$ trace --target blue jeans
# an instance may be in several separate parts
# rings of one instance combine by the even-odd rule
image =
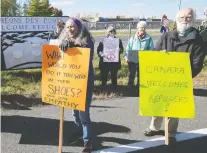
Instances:
[[[93,77],[90,76],[88,82],[88,84],[86,96],[86,103],[85,112],[83,111],[75,110],[74,109],[72,113],[73,113],[74,120],[76,128],[76,130],[80,130],[83,131],[83,138],[84,142],[86,142],[90,140],[91,140],[92,136],[92,129],[91,125],[90,114],[89,112],[92,99],[93,91],[94,82]]]

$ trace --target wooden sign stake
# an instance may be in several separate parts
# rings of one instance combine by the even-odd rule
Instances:
[[[63,121],[64,115],[64,107],[61,107],[60,110],[60,120],[59,133],[59,146],[58,153],[62,153],[62,149],[63,139],[63,125],[64,119]]]
[[[167,138],[169,138],[168,125],[168,117],[165,117],[165,145],[168,145],[169,143],[169,139]]]

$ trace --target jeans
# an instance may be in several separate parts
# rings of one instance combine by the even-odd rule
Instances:
[[[94,81],[94,77],[92,76],[91,75],[88,79],[88,84],[86,96],[86,102],[85,113],[84,111],[74,110],[73,109],[73,114],[76,130],[81,131],[83,131],[83,138],[84,142],[86,142],[90,140],[91,140],[92,136],[92,129],[91,125],[90,114],[89,112],[92,99],[93,91]]]

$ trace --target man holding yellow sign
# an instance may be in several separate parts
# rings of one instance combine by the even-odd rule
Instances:
[[[181,92],[183,88],[189,88],[187,89],[193,88],[188,77],[185,77],[186,69],[188,72],[192,70],[192,77],[198,75],[202,68],[205,55],[204,47],[204,43],[201,36],[200,36],[198,31],[191,25],[195,19],[194,11],[190,8],[186,8],[179,11],[176,16],[177,29],[166,33],[162,35],[160,40],[157,43],[154,50],[164,50],[168,52],[182,52],[180,55],[181,58],[176,60],[186,59],[186,55],[185,52],[190,54],[190,62],[191,70],[189,70],[184,64],[182,69],[182,66],[176,65],[176,61],[174,61],[174,66],[170,61],[164,65],[152,66],[149,65],[146,71],[150,74],[161,72],[165,72],[166,78],[160,81],[158,78],[152,82],[148,81],[148,85],[151,86],[155,85],[167,90],[168,88],[173,86],[177,87],[174,92]],[[184,103],[188,101],[188,94],[180,97],[174,96],[170,92],[167,98],[165,93],[162,94],[152,95],[150,99],[154,107],[156,102],[162,101],[167,103],[172,101],[177,102]],[[178,118],[172,115],[169,119],[168,123],[169,133],[169,145],[176,143],[175,136],[177,132],[178,122]],[[150,126],[145,130],[144,134],[147,136],[151,136],[155,135],[160,130],[162,123],[163,117],[153,117]],[[169,82],[170,75],[179,76],[182,81],[178,82]],[[193,100],[191,97],[191,104],[189,104],[191,108],[183,108],[183,112],[186,109],[194,109],[193,104]],[[154,116],[156,116],[156,112],[159,112],[159,107],[156,111],[154,108]],[[167,57],[167,55],[162,55],[163,58]],[[182,113],[180,113],[181,117],[184,117]],[[169,111],[168,108],[165,108],[166,111]],[[170,65],[172,67],[165,68]],[[170,53],[169,56],[174,56]],[[168,71],[171,74],[167,74]],[[176,107],[173,109],[176,110]],[[193,117],[193,115],[189,117]]]

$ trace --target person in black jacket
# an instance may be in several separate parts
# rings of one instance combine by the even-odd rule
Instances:
[[[104,46],[103,42],[100,42],[97,48],[97,53],[100,59],[99,62],[99,67],[101,74],[102,86],[105,86],[107,83],[107,79],[109,72],[111,73],[112,85],[115,86],[117,85],[117,78],[118,70],[121,69],[121,63],[120,54],[124,53],[123,52],[123,45],[121,39],[119,39],[119,61],[117,62],[104,62],[104,59],[102,58],[106,58],[103,52],[104,48]],[[107,28],[106,34],[106,38],[113,37],[111,38],[116,38],[116,31],[114,27],[111,26]]]
[[[176,19],[177,29],[166,33],[162,35],[160,40],[157,43],[154,50],[164,50],[168,52],[189,52],[190,54],[190,59],[192,72],[192,76],[193,78],[199,74],[202,69],[205,56],[205,45],[203,40],[197,29],[192,26],[194,19],[195,18],[193,9],[187,8],[180,10],[177,14]],[[152,136],[156,134],[160,129],[162,124],[163,118],[161,117],[153,117],[150,126],[145,130],[144,134],[147,136]],[[179,122],[178,118],[169,118],[168,128],[169,130],[169,145],[174,144],[177,142],[175,136],[177,132],[178,122]]]
[[[64,28],[65,24],[63,21],[60,21],[56,23],[56,31],[53,32],[49,34],[48,40],[53,39],[57,39]]]

